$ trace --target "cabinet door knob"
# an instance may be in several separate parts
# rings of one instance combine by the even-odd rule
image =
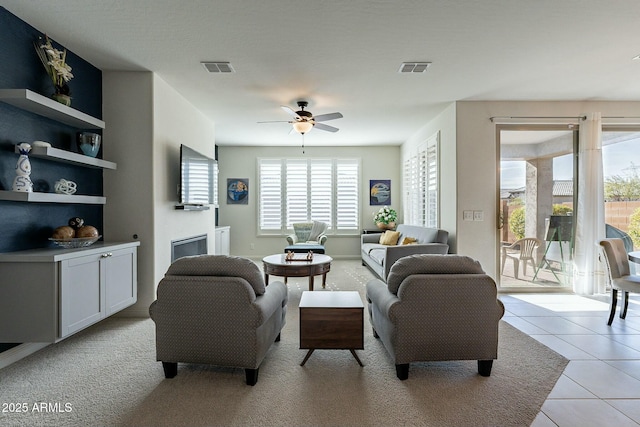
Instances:
[[[106,253],[104,253],[100,256],[103,258],[111,257],[113,254],[110,252]]]

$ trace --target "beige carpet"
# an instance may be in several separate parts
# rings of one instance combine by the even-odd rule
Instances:
[[[9,403],[26,403],[27,413],[0,412],[0,425],[95,426],[231,425],[278,426],[381,426],[404,425],[445,426],[529,426],[568,361],[504,322],[500,326],[499,359],[495,361],[491,377],[485,378],[478,375],[475,361],[460,361],[412,364],[408,381],[398,381],[393,365],[380,341],[373,338],[369,324],[365,318],[365,350],[357,352],[365,365],[362,369],[348,351],[317,350],[304,367],[298,366],[307,351],[298,349],[298,304],[301,292],[307,288],[307,279],[289,280],[290,304],[281,342],[274,344],[261,367],[257,386],[245,386],[244,370],[205,366],[180,364],[176,379],[165,380],[160,362],[155,361],[154,326],[151,320],[111,318],[56,345],[51,346],[0,371],[0,401],[5,409]],[[371,273],[355,261],[337,261],[329,274],[327,290],[362,290]],[[47,411],[36,411],[41,408],[44,401]]]

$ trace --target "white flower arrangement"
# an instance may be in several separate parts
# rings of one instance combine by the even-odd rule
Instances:
[[[381,223],[388,224],[392,222],[397,222],[397,212],[393,209],[387,206],[383,206],[377,213],[375,213],[373,218],[376,223]]]
[[[34,45],[39,58],[52,81],[55,87],[56,93],[68,95],[69,91],[67,83],[75,76],[71,73],[72,69],[66,62],[67,49],[61,51],[53,47],[51,41],[46,34],[44,41],[40,38]]]

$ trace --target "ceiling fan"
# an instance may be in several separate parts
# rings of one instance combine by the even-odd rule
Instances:
[[[281,121],[259,122],[260,123],[286,122],[293,124],[293,129],[292,130],[304,135],[313,128],[330,132],[337,132],[339,129],[335,127],[327,125],[321,122],[342,118],[342,114],[338,112],[314,116],[311,112],[304,110],[308,105],[308,101],[298,101],[297,104],[300,109],[299,111],[295,111],[287,106],[280,107],[287,113],[293,117],[293,120],[287,121]]]

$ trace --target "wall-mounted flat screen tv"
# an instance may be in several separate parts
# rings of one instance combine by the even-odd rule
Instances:
[[[202,206],[211,205],[216,203],[217,174],[217,161],[194,150],[187,146],[182,144],[180,148],[180,172],[179,203],[184,206]]]

